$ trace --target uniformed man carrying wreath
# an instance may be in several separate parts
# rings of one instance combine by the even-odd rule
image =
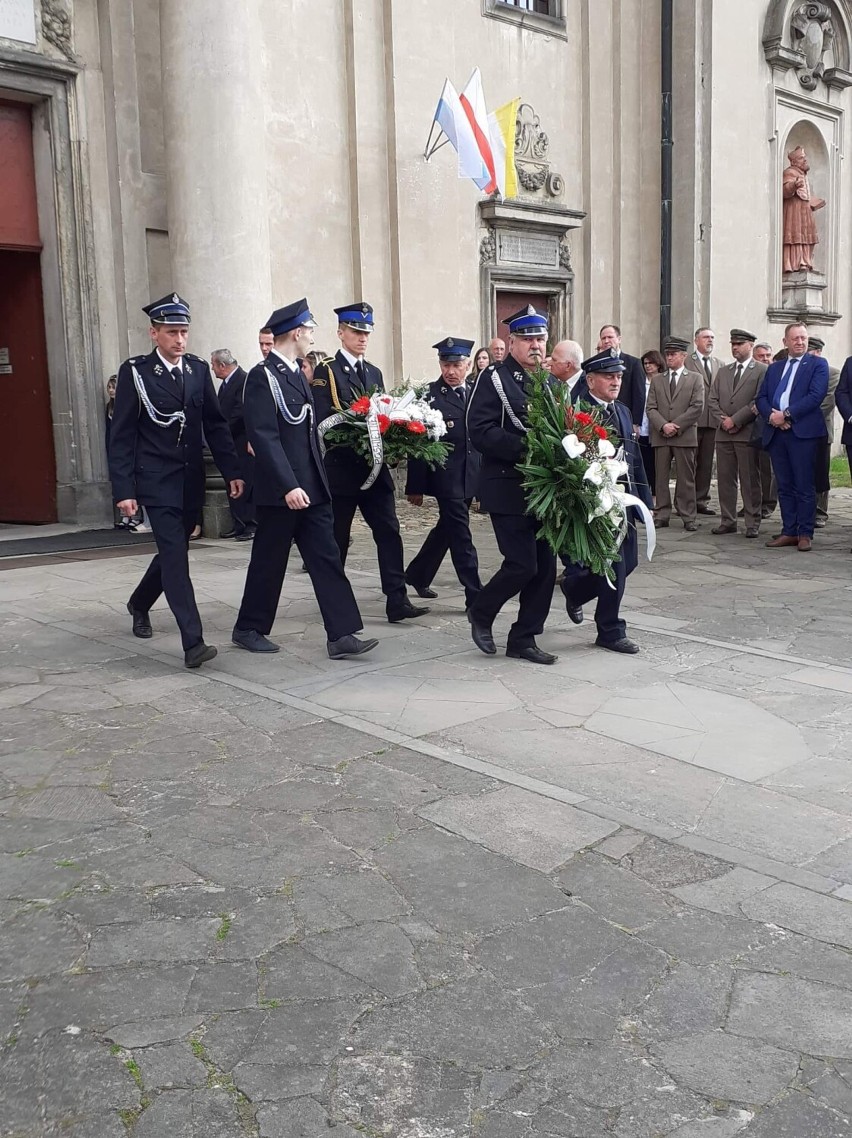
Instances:
[[[275,341],[266,359],[251,369],[246,380],[243,399],[246,430],[255,455],[254,497],[258,523],[242,601],[231,640],[241,648],[257,653],[278,653],[279,646],[268,638],[275,619],[291,547],[294,539],[312,581],[326,632],[328,656],[333,659],[363,654],[376,646],[378,640],[360,640],[355,634],[364,626],[334,538],[331,498],[317,432],[317,418],[310,390],[299,363],[313,344],[314,321],[305,298],[274,312],[267,322]]]
[[[412,505],[421,506],[425,494],[436,498],[440,519],[427,536],[421,548],[406,570],[406,579],[420,597],[433,598],[438,596],[430,586],[449,550],[460,584],[464,587],[467,609],[471,606],[481,588],[477,555],[470,532],[469,506],[477,491],[481,458],[468,439],[466,424],[466,403],[469,393],[465,380],[474,341],[448,337],[433,346],[438,353],[441,378],[429,385],[424,395],[425,400],[443,415],[448,431],[443,441],[453,445],[445,467],[431,469],[421,460],[408,460],[406,494]]]
[[[142,504],[146,509],[159,551],[128,602],[134,636],[151,638],[150,610],[163,591],[180,629],[186,667],[195,668],[216,656],[217,648],[204,644],[201,622],[189,573],[188,540],[203,507],[205,483],[203,444],[205,439],[234,499],[243,494],[244,486],[230,430],[221,412],[207,362],[186,351],[190,319],[189,305],[175,293],[142,309],[151,320],[150,334],[155,348],[150,355],[129,359],[119,368],[109,453],[109,464],[114,496],[121,513],[131,518]]]
[[[428,614],[429,608],[411,604],[406,592],[403,547],[396,510],[393,479],[387,466],[383,465],[377,478],[367,491],[361,489],[370,472],[370,463],[350,448],[334,447],[328,450],[325,461],[332,500],[335,533],[341,560],[345,564],[354,514],[359,508],[376,544],[382,590],[386,596],[386,614],[391,623]],[[342,346],[333,359],[326,360],[315,368],[311,389],[319,421],[348,406],[363,393],[384,388],[382,372],[364,358],[374,323],[372,307],[363,301],[334,309],[339,321],[337,333]]]
[[[537,539],[538,521],[527,513],[527,501],[517,464],[523,459],[528,396],[531,391],[531,375],[543,362],[548,331],[546,317],[530,305],[505,322],[509,328],[509,352],[503,361],[483,370],[469,399],[467,419],[468,435],[473,446],[483,455],[478,495],[484,509],[489,513],[503,562],[496,574],[486,583],[468,611],[473,641],[485,654],[496,654],[492,630],[493,621],[507,601],[519,593],[520,608],[508,635],[506,656],[541,664],[554,664],[557,657],[538,648],[534,637],[542,629],[549,612],[556,572],[554,554],[545,541]]]

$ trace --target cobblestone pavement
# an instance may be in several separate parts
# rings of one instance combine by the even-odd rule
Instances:
[[[221,654],[199,673],[185,672],[169,612],[155,609],[153,641],[132,640],[124,605],[143,558],[55,559],[0,574],[0,1136],[8,1138],[524,1138],[850,1138],[852,1128],[852,670],[850,665],[852,494],[836,492],[831,523],[807,558],[740,538],[663,531],[658,556],[630,579],[626,609],[642,655],[627,659],[594,649],[592,617],[575,629],[556,600],[542,645],[561,654],[549,670],[479,654],[469,641],[462,597],[447,563],[430,616],[413,624],[387,626],[368,539],[359,531],[349,568],[378,649],[363,661],[329,662],[306,576],[290,576],[275,631],[284,651],[258,659],[227,643],[249,550],[227,542],[201,542],[191,557],[208,638]],[[411,551],[430,515],[401,508]],[[474,520],[486,564],[496,561],[487,519]]]

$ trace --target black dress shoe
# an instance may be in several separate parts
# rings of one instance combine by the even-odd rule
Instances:
[[[227,539],[236,538],[241,531],[237,531],[236,529],[232,528],[232,529],[219,535],[223,539]]]
[[[424,606],[415,606],[406,598],[404,604],[396,605],[387,608],[387,620],[391,623],[396,623],[411,618],[416,618],[428,614],[430,609]]]
[[[584,616],[582,605],[572,605],[570,601],[566,598],[566,610],[570,620],[576,625],[583,624]]]
[[[640,650],[638,646],[626,636],[622,638],[611,642],[606,642],[596,639],[595,644],[600,647],[610,651],[625,654],[637,654]]]
[[[697,532],[699,528],[699,524],[693,521],[689,521],[684,523],[684,530],[687,532]]]
[[[471,636],[476,646],[484,653],[488,655],[492,655],[496,654],[496,646],[494,642],[492,630],[491,626],[476,622],[471,615],[470,610],[466,610],[466,614],[471,628]]]
[[[361,655],[370,651],[378,645],[379,641],[375,639],[360,640],[356,635],[350,634],[332,641],[327,641],[327,651],[330,659],[342,659],[348,657]]]
[[[410,587],[417,593],[418,597],[425,599],[435,599],[438,597],[438,593],[429,587],[418,587],[409,583]]]
[[[535,645],[523,648],[507,648],[506,652],[506,656],[510,658],[524,660],[536,664],[551,665],[556,663],[558,659],[556,655],[546,652]]]
[[[191,669],[198,668],[204,663],[214,658],[217,654],[217,648],[201,641],[191,648],[185,651],[185,666]]]
[[[147,639],[152,637],[152,628],[150,620],[149,613],[135,608],[128,601],[127,610],[132,618],[132,629],[133,635],[139,638]]]
[[[244,531],[235,535],[235,541],[240,542],[248,542],[253,540],[255,536],[255,528],[242,530]]]
[[[235,628],[232,632],[232,642],[243,649],[256,653],[276,653],[280,651],[280,647],[258,631],[253,629],[243,630]]]
[[[708,505],[701,504],[697,506],[697,513],[704,515],[715,516],[716,511]]]

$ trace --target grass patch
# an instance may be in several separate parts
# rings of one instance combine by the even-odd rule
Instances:
[[[190,1043],[191,1049],[196,1058],[197,1058],[203,1062],[209,1062],[206,1051],[201,1040],[197,1037],[190,1037]]]
[[[216,933],[216,940],[220,942],[225,940],[231,930],[233,919],[231,914],[224,913],[220,915],[220,925]]]
[[[81,867],[74,861],[70,859],[60,859],[55,862],[55,866],[58,868],[67,868],[81,871]]]
[[[282,1003],[281,999],[261,997],[258,1001],[259,1007],[266,1009],[274,1009],[280,1007]]]
[[[132,1058],[125,1060],[124,1065],[131,1074],[139,1089],[143,1090],[143,1084],[141,1071],[136,1061]]]
[[[830,464],[830,484],[832,488],[848,487],[852,487],[852,478],[850,478],[850,473],[848,460],[845,455],[833,457]]]

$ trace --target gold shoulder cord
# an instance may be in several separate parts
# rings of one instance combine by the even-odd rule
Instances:
[[[321,362],[326,366],[332,403],[335,410],[339,412],[344,410],[340,401],[333,369],[333,357],[328,357]]]

